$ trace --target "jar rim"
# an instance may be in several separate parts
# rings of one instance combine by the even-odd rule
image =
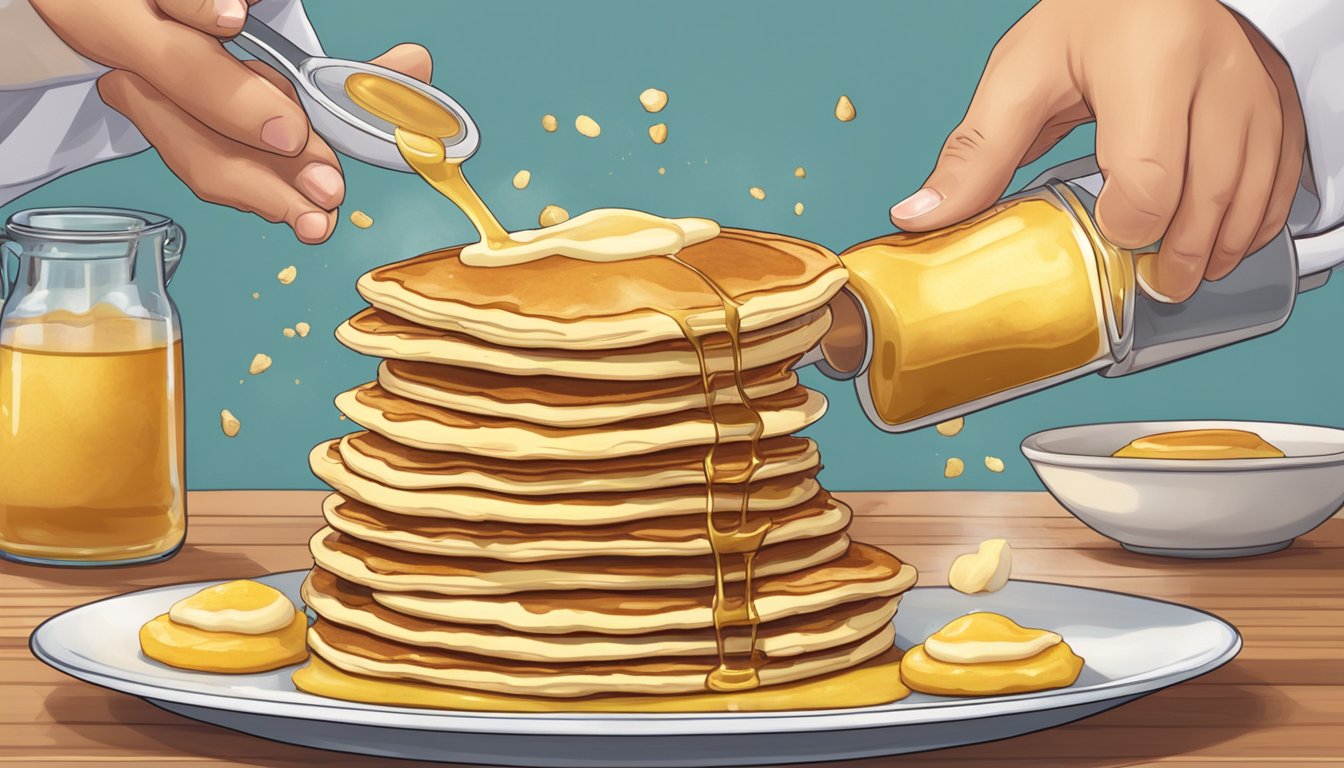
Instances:
[[[12,214],[5,225],[5,232],[11,236],[47,241],[81,243],[133,242],[147,236],[164,232],[174,225],[173,220],[167,216],[139,210],[124,208],[81,206],[66,206],[26,209]],[[53,226],[57,218],[64,219],[64,226]]]

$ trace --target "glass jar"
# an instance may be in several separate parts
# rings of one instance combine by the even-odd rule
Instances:
[[[63,208],[22,211],[10,217],[0,244],[0,266],[18,257],[13,283],[2,273],[5,301],[0,316],[0,546],[0,556],[17,561],[54,565],[118,565],[167,559],[181,547],[186,531],[183,365],[180,323],[166,287],[180,259],[186,239],[181,228],[164,216],[122,209]]]
[[[1088,210],[1067,183],[1051,183],[1004,199],[978,217],[930,233],[895,233],[855,245],[840,255],[850,277],[845,292],[832,305],[836,329],[821,343],[819,368],[835,378],[855,378],[858,397],[871,421],[889,431],[910,431],[1111,366],[1127,355],[1132,338],[1135,279],[1133,254],[1113,246],[1098,232]]]

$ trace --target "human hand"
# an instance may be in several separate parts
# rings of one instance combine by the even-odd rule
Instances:
[[[1168,300],[1181,301],[1192,295],[1202,280],[1224,278],[1249,253],[1268,243],[1284,226],[1301,173],[1305,141],[1303,117],[1289,67],[1259,32],[1216,0],[1042,0],[1001,38],[991,55],[966,115],[944,144],[935,169],[921,189],[891,209],[892,222],[906,230],[924,231],[952,224],[984,210],[1002,195],[1017,168],[1039,157],[1076,126],[1096,120],[1096,155],[1105,180],[1094,212],[1102,233],[1119,247],[1138,248],[1163,240],[1154,266],[1140,269],[1148,286]]]
[[[32,0],[33,6],[57,35],[80,54],[114,70],[98,80],[99,94],[107,104],[128,118],[157,150],[167,166],[203,200],[254,213],[272,222],[286,222],[303,243],[320,243],[330,237],[345,190],[339,162],[325,142],[313,132],[290,83],[276,71],[257,61],[241,62],[224,49],[220,39],[234,36],[242,27],[249,9],[243,0]],[[403,43],[372,61],[426,82],[433,64],[425,48]]]

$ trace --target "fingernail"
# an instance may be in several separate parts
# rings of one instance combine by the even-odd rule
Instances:
[[[229,29],[241,29],[246,19],[246,6],[243,0],[215,0],[214,5],[217,15],[216,23],[220,28]]]
[[[285,116],[279,116],[268,119],[262,126],[260,137],[264,144],[282,152],[290,153],[297,152],[303,145],[303,141],[306,136],[306,127],[299,125],[298,121]]]
[[[935,189],[926,187],[918,191],[892,207],[890,214],[893,219],[910,220],[926,214],[935,209],[944,199],[943,195]]]
[[[326,207],[335,207],[344,193],[344,184],[342,175],[335,167],[320,163],[311,163],[303,169],[299,175],[300,183],[313,198],[321,198],[313,200]]]
[[[295,221],[294,230],[297,236],[303,241],[319,241],[326,235],[328,219],[325,214],[313,211],[301,214]]]
[[[1157,253],[1151,252],[1137,255],[1135,263],[1135,275],[1136,281],[1142,293],[1152,299],[1161,303],[1173,304],[1178,303],[1176,299],[1159,291],[1155,286],[1157,270]]]

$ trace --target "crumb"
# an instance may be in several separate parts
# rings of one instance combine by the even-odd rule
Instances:
[[[798,178],[806,178],[806,172],[804,167],[799,166],[794,169],[794,176]]]
[[[947,459],[943,475],[947,478],[955,478],[960,476],[964,470],[964,462],[960,459],[955,457]]]
[[[287,327],[283,329],[283,335],[288,338],[293,338],[296,334],[295,328]]]
[[[804,204],[801,202],[796,202],[793,209],[796,216],[801,216],[804,211]]]
[[[296,331],[300,337],[305,337],[309,334],[311,327],[309,323],[301,321],[294,326]]]
[[[986,456],[984,460],[984,464],[989,471],[997,473],[1001,473],[1004,471],[1005,467],[1003,460],[997,457],[990,456]]]
[[[667,140],[668,134],[668,129],[666,123],[659,123],[649,127],[648,132],[651,140],[656,144],[662,144]]]
[[[249,366],[249,373],[253,375],[259,374],[267,370],[272,365],[272,360],[267,354],[257,353],[254,357]]]
[[[941,435],[947,437],[955,436],[961,432],[965,422],[964,417],[957,418],[942,422],[936,425],[936,431]]]
[[[519,170],[514,176],[512,180],[513,187],[518,190],[523,190],[529,185],[531,178],[531,173],[527,170]]]
[[[601,135],[601,127],[595,120],[587,115],[580,114],[575,121],[575,128],[581,134],[589,138],[595,138]]]
[[[361,210],[355,210],[350,215],[349,219],[353,225],[362,229],[366,229],[372,226],[374,220],[370,216]]]
[[[762,188],[753,186],[749,188],[749,192],[750,196],[757,200],[764,200],[766,197],[766,192]]]
[[[558,127],[558,121],[555,115],[551,114],[544,114],[541,120],[541,125],[546,132],[555,133]]]
[[[551,205],[546,205],[539,214],[538,220],[539,224],[544,227],[556,225],[568,220],[570,217],[569,212],[559,206]]]
[[[280,271],[277,275],[277,279],[281,284],[288,285],[293,283],[297,276],[297,269],[295,265],[290,265]]]
[[[644,109],[650,113],[656,113],[662,110],[668,102],[668,96],[666,92],[655,88],[649,88],[640,93],[639,100]]]
[[[226,437],[233,438],[239,433],[241,426],[240,422],[229,409],[224,409],[220,411],[221,428]]]
[[[848,122],[854,120],[856,116],[856,110],[850,98],[846,95],[842,95],[837,102],[835,109],[835,115],[836,119],[842,122]]]

